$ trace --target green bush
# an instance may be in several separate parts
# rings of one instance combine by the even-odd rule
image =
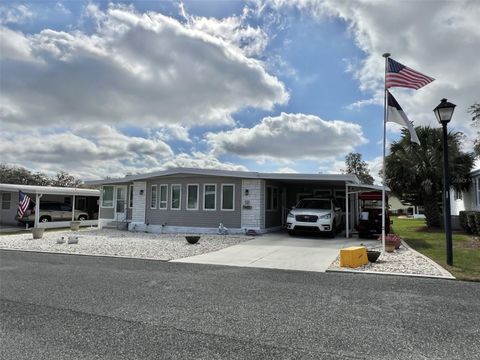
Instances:
[[[459,214],[459,220],[461,228],[465,230],[467,232],[469,232],[468,226],[467,211],[460,211]]]
[[[476,234],[479,235],[480,233],[480,212],[475,212],[474,215],[476,231]]]
[[[468,212],[467,215],[467,225],[470,230],[470,232],[474,234],[478,234],[478,230],[476,225],[475,216],[475,212]]]

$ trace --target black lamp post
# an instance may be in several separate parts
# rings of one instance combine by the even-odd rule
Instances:
[[[447,134],[448,136],[447,125],[451,119],[456,105],[449,102],[444,98],[438,106],[433,110],[439,123],[442,125],[443,131],[443,167],[444,187],[443,191],[444,195],[443,197],[444,213],[444,223],[446,239],[447,264],[451,266],[453,263],[453,254],[452,237],[451,222],[450,199],[449,168],[448,170],[448,143]]]

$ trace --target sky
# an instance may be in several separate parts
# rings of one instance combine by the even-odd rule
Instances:
[[[50,174],[65,171],[85,180],[148,172],[179,166],[270,172],[338,173],[343,169],[345,155],[352,151],[361,153],[377,180],[382,158],[384,52],[390,52],[396,60],[437,80],[418,91],[394,88],[392,92],[414,125],[438,126],[432,110],[444,97],[457,105],[449,129],[465,132],[464,150],[471,151],[476,134],[472,128],[468,107],[480,100],[480,1],[297,0],[197,1],[137,1],[133,2],[79,1],[0,1],[0,162]],[[399,139],[401,126],[388,123],[387,144]]]

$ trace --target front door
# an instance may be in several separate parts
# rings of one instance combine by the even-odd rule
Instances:
[[[115,196],[115,220],[118,221],[124,221],[126,218],[126,201],[127,187],[125,186],[118,186],[116,187]]]

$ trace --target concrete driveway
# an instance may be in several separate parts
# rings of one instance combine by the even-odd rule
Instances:
[[[324,272],[339,254],[339,250],[345,247],[363,245],[368,246],[377,245],[379,241],[353,238],[337,237],[333,239],[309,236],[296,236],[292,237],[284,232],[266,234],[246,242],[217,251],[201,255],[174,260],[173,262],[222,265],[233,266],[279,269]]]

